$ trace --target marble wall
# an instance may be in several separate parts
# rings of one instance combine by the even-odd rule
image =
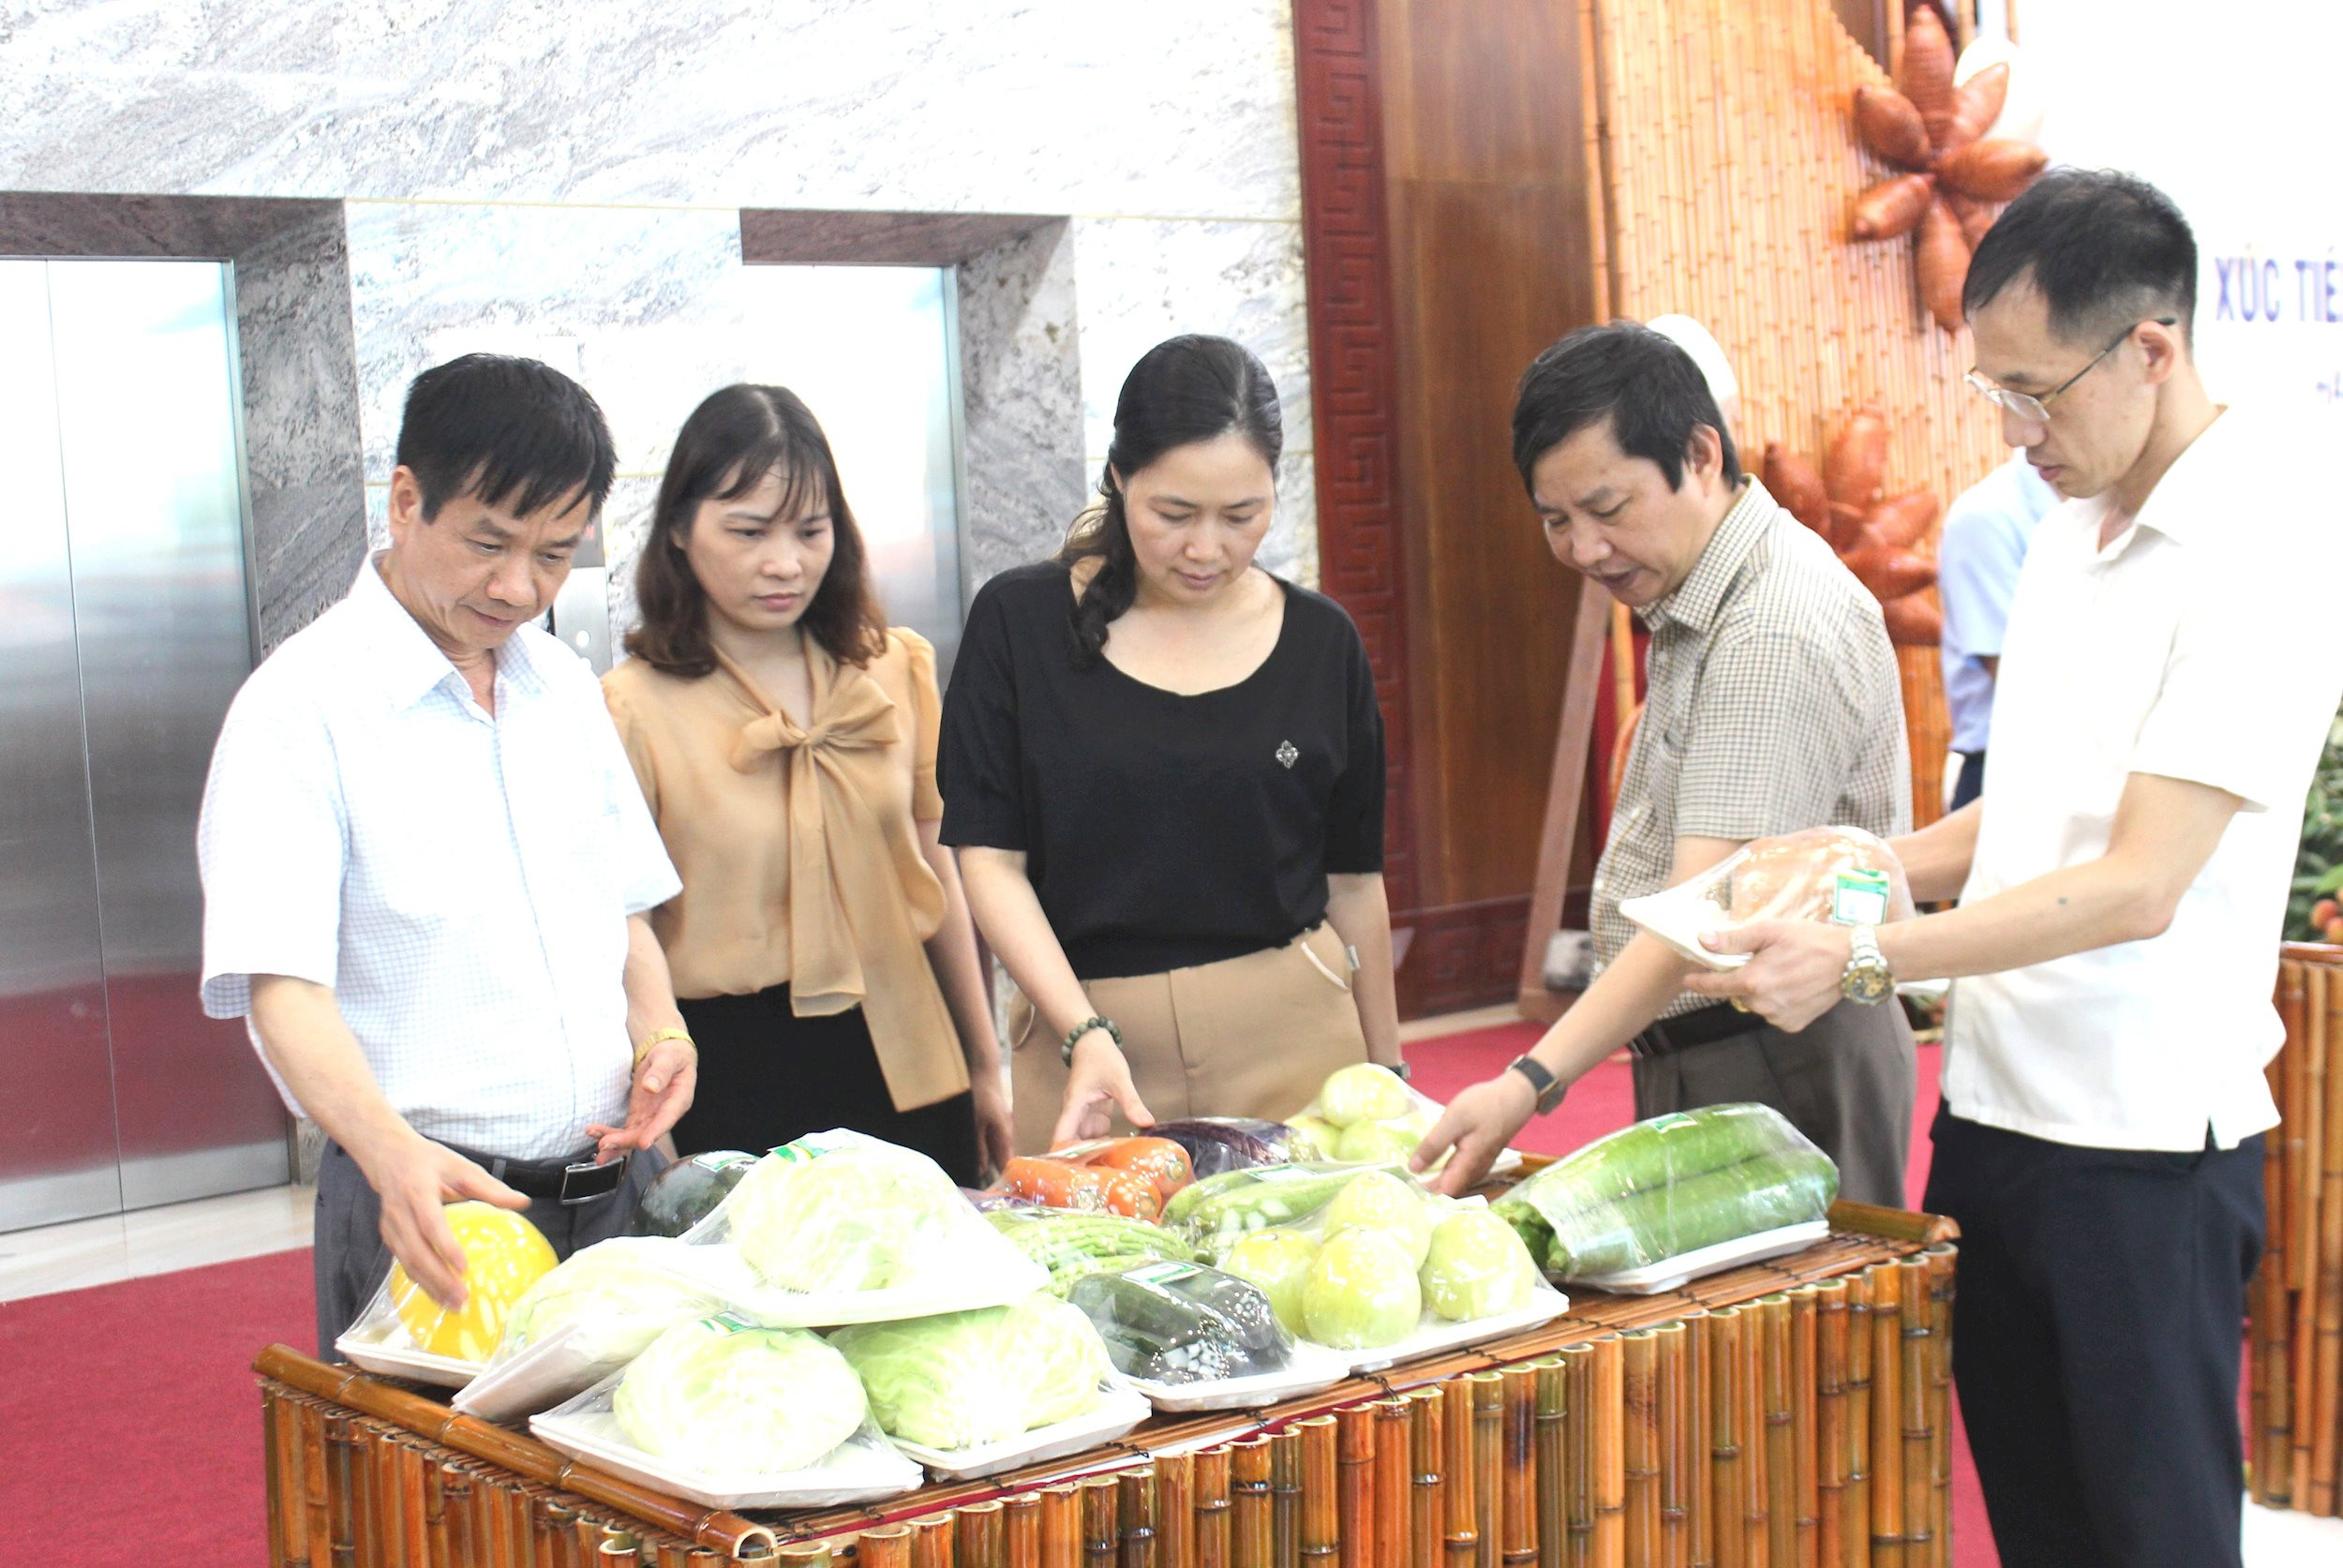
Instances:
[[[581,376],[609,411],[622,474],[610,514],[616,597],[675,426],[702,395],[759,364],[742,289],[741,209],[1030,215],[1039,225],[957,262],[964,413],[963,525],[970,580],[1051,548],[1096,481],[1121,379],[1141,351],[1175,331],[1223,331],[1260,351],[1284,393],[1289,449],[1267,563],[1315,582],[1316,550],[1290,11],[1286,0],[1218,0],[1182,7],[1119,0],[627,0],[564,7],[450,0],[52,0],[0,18],[0,189],[339,199],[356,378],[355,445],[377,515],[407,379],[428,365],[473,348],[533,353]],[[347,536],[357,527],[333,475],[271,457],[269,483]],[[292,584],[262,549],[263,600],[316,608],[315,551]],[[339,301],[277,294],[268,305],[331,336]],[[290,426],[333,445],[321,405]]]

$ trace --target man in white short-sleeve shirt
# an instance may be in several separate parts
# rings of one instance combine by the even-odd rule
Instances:
[[[1954,1371],[2004,1564],[2238,1564],[2244,1459],[2236,1407],[2245,1290],[2263,1243],[2262,1134],[2278,1120],[2261,1072],[2283,1038],[2273,1004],[2277,948],[2306,790],[2343,685],[2323,601],[2343,562],[2311,441],[2263,411],[2212,401],[2189,352],[2197,249],[2186,221],[2159,191],[2121,174],[2058,171],[2012,204],[1977,249],[1963,296],[1977,355],[1972,381],[1999,409],[2005,436],[2068,501],[2039,525],[2019,580],[2000,667],[1990,783],[1980,801],[1894,844],[1922,902],[1960,894],[1959,908],[1878,930],[1873,963],[1895,975],[1956,977],[1927,1205],[1962,1224]],[[1866,968],[1843,930],[1783,925],[1720,935],[1712,946],[1756,954],[1742,972],[1694,984],[1798,1026]]]
[[[228,715],[212,762],[198,840],[206,900],[202,1000],[213,1016],[243,1016],[287,1103],[315,1120],[331,1140],[321,1165],[315,1247],[321,1348],[328,1354],[395,1259],[438,1300],[461,1303],[465,1259],[440,1205],[463,1198],[524,1208],[560,1255],[619,1232],[659,1159],[650,1147],[690,1103],[695,1065],[646,914],[679,888],[587,665],[531,622],[554,600],[583,530],[595,524],[615,467],[607,426],[584,388],[533,361],[473,354],[425,372],[410,389],[390,491],[390,549],[366,562],[349,596],[279,648],[247,680]]]

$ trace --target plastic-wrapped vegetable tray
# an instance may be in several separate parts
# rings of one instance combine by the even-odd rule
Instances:
[[[959,1449],[934,1449],[895,1438],[893,1445],[941,1481],[971,1480],[1076,1454],[1127,1434],[1146,1419],[1153,1410],[1147,1396],[1118,1377],[1101,1383],[1100,1404],[1079,1417],[1037,1427],[1000,1441]]]
[[[336,1352],[361,1369],[373,1374],[456,1389],[466,1387],[486,1369],[485,1364],[431,1353],[416,1346],[402,1323],[394,1316],[387,1326],[362,1324],[344,1333],[336,1340]]]
[[[512,1423],[568,1401],[626,1365],[594,1357],[585,1348],[592,1334],[589,1325],[571,1322],[533,1343],[508,1361],[488,1366],[459,1390],[452,1403],[456,1411],[493,1422]]]
[[[1474,1344],[1539,1327],[1568,1310],[1569,1298],[1542,1279],[1524,1306],[1512,1311],[1459,1322],[1446,1322],[1428,1314],[1416,1332],[1386,1346],[1334,1352],[1348,1358],[1348,1368],[1352,1374],[1379,1371],[1401,1363],[1466,1348]]]
[[[1710,1246],[1636,1268],[1574,1278],[1573,1283],[1613,1294],[1653,1294],[1678,1288],[1697,1277],[1794,1253],[1827,1237],[1830,1229],[1826,1218],[1782,1227]]]
[[[1351,1368],[1348,1353],[1303,1341],[1295,1341],[1287,1366],[1275,1370],[1238,1377],[1173,1383],[1134,1377],[1127,1380],[1158,1410],[1172,1413],[1257,1408],[1328,1387],[1349,1376]]]
[[[638,1447],[627,1440],[604,1391],[601,1397],[571,1401],[574,1406],[534,1416],[529,1424],[533,1434],[550,1446],[624,1479],[721,1510],[828,1507],[894,1497],[918,1488],[922,1471],[870,1424],[811,1468],[788,1472],[715,1472],[685,1468]]]
[[[660,1265],[709,1291],[733,1310],[773,1327],[823,1328],[921,1318],[967,1309],[1007,1306],[1049,1287],[1049,1273],[1002,1239],[997,1253],[985,1256],[983,1268],[963,1270],[926,1284],[855,1292],[801,1292],[772,1286],[762,1279],[729,1242],[716,1242],[679,1248]]]

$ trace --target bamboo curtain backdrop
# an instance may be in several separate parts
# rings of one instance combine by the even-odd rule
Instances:
[[[1582,29],[1596,105],[1589,148],[1604,198],[1597,248],[1612,314],[1640,320],[1677,310],[1704,321],[1733,362],[1740,386],[1739,453],[1752,472],[1769,441],[1818,461],[1840,423],[1858,407],[1877,406],[1889,422],[1888,491],[1926,485],[1948,503],[2007,456],[1986,405],[1962,384],[1971,345],[1934,327],[1919,305],[1910,245],[1850,245],[1845,234],[1853,198],[1891,171],[1857,146],[1848,105],[1858,84],[1888,85],[1888,75],[1837,22],[1827,0],[1581,0]],[[1899,648],[1918,824],[1938,815],[1948,733],[1935,648]]]
[[[2250,1302],[2250,1471],[2254,1501],[2323,1516],[2343,1515],[2343,1491],[2338,1488],[2338,1448],[2343,1446],[2343,947],[2289,944],[2282,950],[2276,1003],[2287,1032],[2284,1046],[2266,1070],[2283,1122],[2269,1135],[2265,1171],[2267,1237]]]

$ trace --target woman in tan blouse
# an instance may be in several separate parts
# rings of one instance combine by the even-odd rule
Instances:
[[[631,658],[604,677],[605,697],[684,889],[652,915],[700,1060],[695,1105],[674,1128],[680,1154],[723,1147],[758,1152],[810,1132],[845,1126],[928,1153],[965,1186],[1008,1156],[1008,1110],[970,919],[951,853],[937,843],[942,808],[934,779],[940,706],[931,645],[911,631],[888,627],[867,586],[864,553],[825,434],[800,399],[783,388],[737,384],[709,396],[683,426],[667,467],[635,578],[642,622],[625,640]]]

